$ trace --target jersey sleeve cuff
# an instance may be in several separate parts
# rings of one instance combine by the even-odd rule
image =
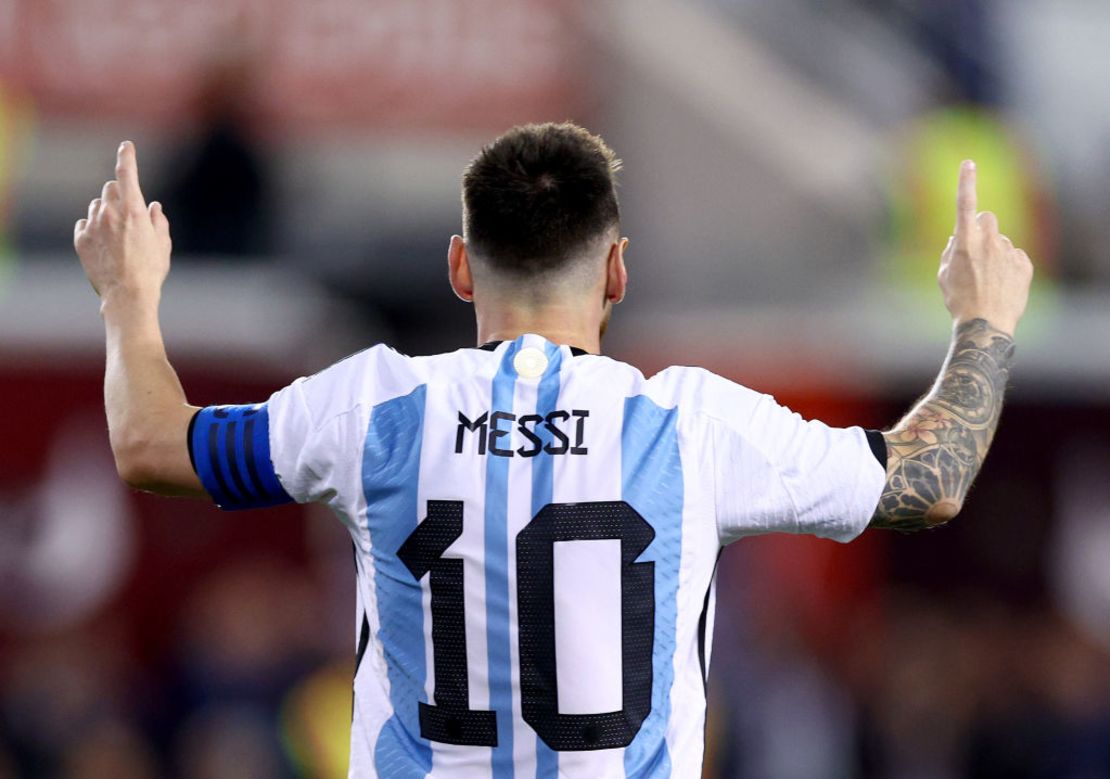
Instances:
[[[882,432],[874,429],[865,429],[865,435],[872,453],[885,472],[888,464],[888,450],[885,438]]]
[[[226,510],[237,510],[267,507],[294,502],[278,480],[270,455],[268,403],[236,406],[209,406],[197,412],[190,424],[188,435],[190,459],[202,485],[220,508]]]

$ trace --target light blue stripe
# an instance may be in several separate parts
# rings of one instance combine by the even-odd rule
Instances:
[[[432,753],[429,743],[420,737],[418,702],[427,700],[424,689],[426,677],[422,597],[421,587],[395,553],[416,527],[423,508],[416,505],[426,390],[423,384],[408,395],[374,406],[364,448],[362,477],[367,506],[367,521],[375,570],[374,583],[380,625],[377,636],[384,651],[390,687],[389,697],[394,713],[381,729],[373,753],[378,776],[402,779],[422,779],[431,771]]]
[[[681,531],[683,500],[683,481],[676,426],[678,410],[661,408],[644,395],[626,399],[622,432],[622,496],[655,530],[655,538],[637,561],[654,561],[655,619],[653,661],[652,708],[637,735],[624,752],[625,776],[640,779],[670,777],[672,766],[665,739],[670,713],[670,694],[674,678],[673,659],[676,648],[677,591],[681,550]]]
[[[485,503],[485,576],[488,666],[490,707],[497,713],[498,746],[492,749],[492,779],[513,779],[513,694],[511,672],[511,651],[509,621],[508,553],[508,484],[509,458],[496,456],[489,452],[487,456]],[[516,373],[511,361],[523,342],[521,337],[508,346],[492,383],[491,411],[512,412]]]
[[[557,408],[561,379],[560,373],[563,353],[559,346],[551,343],[545,343],[545,351],[549,364],[537,390],[536,414],[544,416]],[[553,500],[553,474],[554,456],[541,451],[533,460],[532,473],[532,517]],[[558,753],[552,750],[537,735],[536,740],[536,779],[553,779],[558,774]],[[546,445],[554,437],[543,426],[537,426],[537,433]]]

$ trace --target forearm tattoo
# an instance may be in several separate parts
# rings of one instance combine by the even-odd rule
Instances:
[[[960,325],[955,334],[954,343],[935,387],[896,428],[885,434],[889,454],[887,482],[870,526],[905,531],[915,531],[941,523],[959,508],[983,462],[998,424],[1007,380],[1014,353],[1014,344],[1011,337],[992,327],[983,319],[975,319]]]

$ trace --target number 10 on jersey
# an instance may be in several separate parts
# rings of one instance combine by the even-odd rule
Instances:
[[[650,711],[654,633],[654,561],[635,562],[655,537],[654,529],[625,501],[547,504],[516,537],[518,646],[521,711],[524,719],[550,748],[561,751],[619,748],[629,745]],[[560,713],[556,664],[555,544],[560,542],[619,540],[621,621],[622,707],[614,712]],[[434,703],[419,703],[420,736],[433,741],[474,746],[497,746],[497,717],[512,713],[470,709],[467,657],[463,559],[442,556],[463,533],[464,507],[463,501],[428,500],[427,514],[396,554],[417,582],[430,575]],[[589,610],[590,603],[571,604]],[[563,667],[564,676],[574,671]]]

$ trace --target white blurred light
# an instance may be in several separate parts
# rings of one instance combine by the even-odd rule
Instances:
[[[1089,443],[1071,447],[1060,465],[1057,520],[1051,551],[1051,582],[1061,608],[1076,624],[1110,649],[1110,519],[1110,482],[1106,479],[1110,470],[1110,451],[1105,444]]]
[[[44,477],[14,505],[6,507],[5,513],[14,520],[0,524],[0,578],[5,582],[0,599],[0,617],[23,629],[46,630],[64,628],[96,612],[114,596],[130,571],[136,545],[132,516],[127,493],[117,475],[100,420],[85,417],[63,424],[53,443]]]

